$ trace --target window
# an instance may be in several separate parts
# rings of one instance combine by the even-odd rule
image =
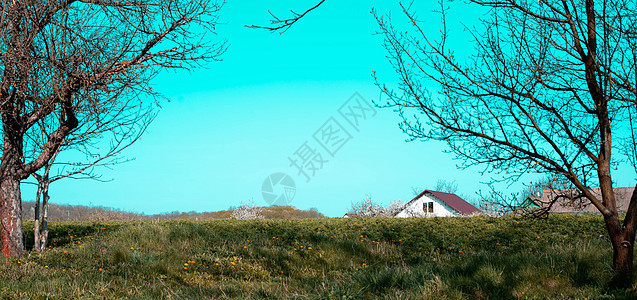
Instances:
[[[433,204],[435,203],[431,202],[424,202],[423,205],[423,211],[426,213],[433,213],[434,211]]]

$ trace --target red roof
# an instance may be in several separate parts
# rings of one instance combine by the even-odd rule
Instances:
[[[458,212],[463,215],[469,215],[473,213],[480,212],[480,210],[475,207],[458,196],[454,194],[435,191],[429,190],[424,190],[424,191],[411,200],[405,205],[407,205],[414,201],[415,201],[427,193],[432,195],[446,204],[450,207]]]

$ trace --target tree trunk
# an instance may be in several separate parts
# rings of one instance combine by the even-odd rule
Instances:
[[[44,251],[46,249],[48,242],[48,206],[49,196],[48,191],[50,182],[48,178],[48,171],[43,184],[42,197],[42,220],[41,222],[42,226],[42,230],[39,236],[40,251]]]
[[[633,253],[633,244],[627,241],[623,241],[620,245],[616,245],[613,242],[613,267],[615,272],[614,277],[612,281],[613,285],[624,288],[628,288],[632,286],[632,275]]]
[[[605,216],[605,221],[613,249],[613,268],[615,273],[611,282],[614,287],[627,288],[632,287],[633,281],[633,274],[632,270],[633,260],[633,254],[635,238],[635,231],[637,220],[637,185],[633,192],[629,206],[622,226],[619,221],[617,214]]]
[[[613,266],[614,274],[611,281],[611,286],[618,288],[627,288],[632,286],[632,269],[633,251],[634,233],[632,237],[624,235],[627,233],[623,229],[616,214],[610,216],[605,216],[605,221],[613,249]]]
[[[21,212],[21,203],[20,180],[12,176],[3,175],[0,180],[0,238],[2,245],[2,252],[5,257],[18,256],[22,255],[24,252]]]
[[[23,164],[23,132],[19,125],[18,121],[10,115],[3,113],[11,109],[11,107],[2,106],[2,111],[3,141],[2,157],[0,159],[0,240],[2,244],[2,252],[5,257],[18,256],[22,255],[25,251],[23,239],[22,224],[22,212],[20,182],[23,178],[20,175],[20,171]]]
[[[42,186],[41,177],[34,173],[34,177],[38,180],[38,187],[36,196],[34,218],[34,244],[33,248],[34,250],[39,252],[41,251],[40,242],[40,225],[39,221],[40,217],[40,203]]]

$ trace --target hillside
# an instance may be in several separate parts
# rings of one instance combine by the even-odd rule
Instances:
[[[271,207],[261,207],[261,214],[264,219],[310,219],[325,218],[325,216],[319,212],[314,210],[303,210],[290,206],[273,206]],[[232,210],[221,211],[198,214],[194,216],[189,216],[188,219],[207,220],[230,219],[232,215]]]
[[[232,214],[232,210],[199,213],[195,212],[173,212],[160,214],[148,215],[129,212],[101,206],[63,205],[53,203],[49,203],[49,221],[120,221],[143,220],[170,220],[183,219],[204,220],[227,219],[231,218]],[[317,211],[313,210],[303,210],[289,206],[276,206],[274,207],[262,207],[262,214],[265,219],[308,219],[325,218],[325,216]],[[23,220],[34,220],[34,202],[22,202],[23,210],[22,214]]]
[[[65,205],[62,205],[54,203],[49,203],[48,214],[49,221],[99,221],[114,220],[124,221],[131,220],[140,220],[147,219],[151,216],[129,212],[114,209],[100,206]],[[28,202],[22,201],[22,216],[23,220],[33,221],[34,217],[34,210],[35,202]]]
[[[52,247],[41,254],[32,253],[22,258],[0,259],[0,298],[14,298],[199,299],[290,299],[451,299],[474,298],[507,299],[619,299],[632,297],[631,291],[614,289],[611,284],[611,254],[602,219],[598,216],[552,216],[546,220],[476,217],[459,218],[399,219],[369,218],[346,219],[257,220],[89,222],[56,222],[51,225]],[[27,221],[25,229],[33,225]]]

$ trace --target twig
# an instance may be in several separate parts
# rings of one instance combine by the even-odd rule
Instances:
[[[280,19],[273,14],[272,12],[268,11],[273,18],[270,22],[271,22],[272,26],[247,25],[245,27],[256,29],[266,29],[273,32],[281,30],[280,34],[282,34],[288,30],[291,26],[308,13],[317,8],[326,1],[325,0],[321,0],[318,4],[307,10],[301,14],[295,13],[297,12],[291,11],[294,17],[287,19]]]

